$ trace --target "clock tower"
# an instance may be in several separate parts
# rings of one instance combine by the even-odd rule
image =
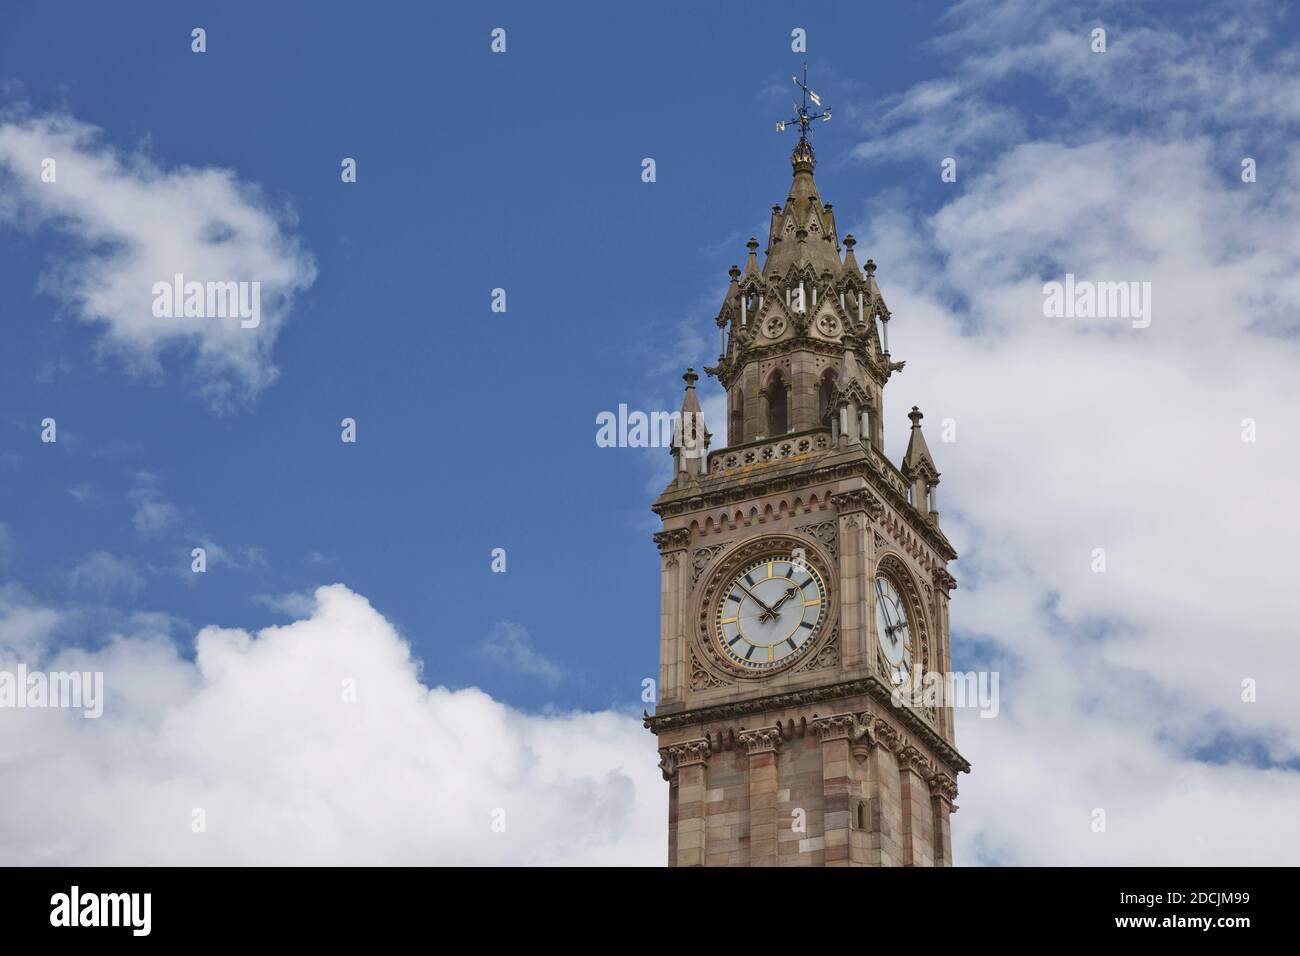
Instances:
[[[685,396],[673,446],[674,478],[652,506],[664,526],[654,537],[661,554],[660,701],[645,725],[656,734],[668,796],[668,861],[677,866],[950,865],[956,775],[970,768],[955,746],[950,698],[933,692],[951,670],[949,596],[956,583],[946,567],[957,556],[940,528],[936,489],[940,478],[922,433],[920,410],[912,407],[909,445],[899,467],[884,455],[883,388],[904,363],[890,357],[887,310],[871,259],[858,266],[852,235],[838,236],[833,207],[818,194],[808,129],[807,90],[799,113],[800,138],[791,157],[793,180],[785,203],[773,206],[763,262],[751,237],[744,269],[734,266],[717,320],[721,350],[716,366],[704,369],[727,389],[726,448],[710,450],[691,369],[685,375]]]

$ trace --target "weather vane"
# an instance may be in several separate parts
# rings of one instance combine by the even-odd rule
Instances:
[[[811,145],[808,141],[808,132],[811,122],[818,120],[829,121],[832,115],[830,108],[817,112],[810,112],[809,101],[816,109],[821,107],[820,97],[807,86],[807,66],[805,62],[803,70],[803,82],[796,75],[791,79],[802,92],[802,104],[797,102],[792,105],[796,115],[788,120],[776,122],[775,127],[777,132],[782,132],[790,125],[798,124],[801,133],[799,142],[796,147],[796,156],[802,148],[811,162],[813,155]]]

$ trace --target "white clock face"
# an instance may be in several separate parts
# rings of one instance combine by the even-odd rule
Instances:
[[[876,627],[880,648],[889,668],[890,676],[895,684],[901,684],[910,676],[912,665],[911,631],[904,600],[890,579],[882,574],[875,579],[876,609]]]
[[[746,669],[766,670],[791,662],[811,646],[821,631],[828,612],[828,598],[825,584],[816,570],[809,564],[785,553],[767,556],[745,567],[722,589],[714,615],[714,636],[720,650],[728,660]]]

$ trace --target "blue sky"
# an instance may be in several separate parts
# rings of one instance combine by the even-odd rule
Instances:
[[[816,130],[818,188],[879,268],[894,354],[909,365],[886,389],[886,445],[898,461],[911,404],[960,423],[958,443],[929,442],[943,475],[944,527],[961,554],[953,612],[956,667],[1003,669],[1004,720],[959,724],[959,744],[977,766],[953,831],[966,862],[1156,860],[1161,822],[1197,820],[1204,807],[1179,801],[1179,789],[1214,800],[1268,774],[1255,818],[1296,797],[1299,714],[1276,695],[1240,707],[1241,679],[1298,672],[1284,582],[1298,523],[1286,480],[1300,460],[1293,435],[1296,291],[1297,12],[1270,4],[967,3],[960,4],[482,5],[388,7],[251,4],[11,4],[0,35],[0,131],[37,127],[50,143],[72,124],[85,160],[119,164],[107,181],[133,202],[91,213],[18,190],[0,137],[0,278],[7,338],[0,359],[0,606],[34,614],[45,651],[103,649],[113,636],[161,635],[187,660],[207,625],[255,631],[311,613],[301,595],[337,581],[409,640],[427,686],[476,687],[513,714],[584,713],[591,721],[640,711],[641,679],[657,674],[659,566],[649,505],[667,477],[667,452],[597,447],[596,416],[623,403],[646,410],[679,407],[682,370],[716,359],[715,315],[732,265],[788,189],[791,134],[778,135],[802,62],[836,118]],[[239,260],[279,268],[291,297],[274,311],[264,353],[205,360],[109,297],[109,316],[90,321],[75,278],[98,262],[114,275],[114,232],[185,232],[222,204],[264,231]],[[1147,335],[1043,323],[1040,286],[1067,273],[1153,282],[1163,310]],[[1059,809],[1060,740],[1098,707],[1107,714],[1078,764],[1077,808]],[[1102,802],[1127,807],[1130,830],[1105,847],[1077,842],[1063,816]],[[1206,602],[1225,575],[1252,612],[1244,622]],[[1221,861],[1251,835],[1231,831],[1205,851]],[[1087,571],[1092,548],[1107,546],[1114,570],[1102,578]],[[1152,772],[1139,782],[1115,773],[1114,752]],[[1260,419],[1262,441],[1243,453],[1244,417]],[[208,573],[189,572],[191,547],[209,547]],[[1260,180],[1243,189],[1239,162],[1255,158]],[[1089,32],[1105,26],[1109,51],[1089,52]],[[1250,563],[1199,555],[1206,540]],[[341,418],[358,421],[358,443],[339,441]],[[507,53],[489,53],[492,28],[507,29]],[[39,442],[43,418],[58,420],[58,443]],[[791,52],[792,28],[807,29],[808,55]],[[340,182],[342,158],[357,159],[358,183]],[[192,27],[207,29],[207,53],[190,52]],[[946,156],[958,158],[957,184],[938,177]],[[508,573],[490,573],[496,547],[508,550]],[[488,308],[495,287],[507,289],[506,314]],[[642,158],[655,159],[657,182],[641,182]],[[641,740],[619,723],[609,740]]]
[[[771,130],[792,100],[789,14],[780,5],[756,5],[741,18],[726,10],[561,17],[529,7],[445,17],[436,6],[415,6],[396,20],[323,4],[310,15],[247,3],[192,11],[161,3],[131,14],[87,3],[69,30],[66,9],[21,5],[1,40],[10,104],[69,114],[104,131],[103,142],[127,154],[143,149],[160,167],[220,166],[259,186],[266,204],[297,219],[290,230],[315,260],[318,278],[297,299],[271,356],[281,377],[246,406],[217,416],[195,392],[186,355],[173,351],[156,374],[133,377],[118,358],[96,354],[97,328],[71,319],[39,281],[70,245],[56,227],[4,231],[0,269],[12,317],[3,384],[5,486],[22,507],[4,515],[15,541],[9,569],[42,598],[64,599],[65,573],[91,552],[106,551],[140,569],[145,584],[113,606],[164,611],[189,621],[250,625],[277,619],[248,600],[341,580],[371,597],[451,685],[478,684],[520,705],[611,706],[637,702],[641,677],[657,673],[657,553],[650,541],[654,477],[642,451],[595,447],[595,415],[603,409],[677,407],[683,366],[714,360],[712,318],[730,265],[788,185],[788,141]],[[811,22],[813,79],[837,107],[849,94],[905,87],[925,62],[916,51],[937,15],[873,13],[872,29],[894,35],[868,71],[852,67],[857,41],[847,11]],[[848,167],[854,109],[845,101],[842,124],[819,128],[822,191],[844,204],[893,185],[934,191],[929,170]],[[158,494],[188,515],[187,527],[231,551],[241,563],[191,581],[186,536],[140,541],[128,497],[141,471],[155,475]],[[515,678],[484,660],[478,645],[498,619],[519,622],[566,676],[558,689]],[[554,595],[561,578],[581,583],[583,620]],[[36,439],[44,416],[58,420],[62,443],[46,449]],[[359,421],[359,443],[341,444],[338,423],[346,415]],[[507,26],[507,54],[488,54],[489,31]],[[491,548],[507,548],[508,573],[489,573]],[[358,183],[340,183],[339,161],[357,158]],[[190,52],[189,30],[207,28],[208,53]],[[489,312],[490,289],[507,289],[507,314]],[[658,182],[640,182],[641,159],[656,159]],[[68,491],[84,485],[96,498],[79,504]],[[238,555],[254,548],[265,564]]]

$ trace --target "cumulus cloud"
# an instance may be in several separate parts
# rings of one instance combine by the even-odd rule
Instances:
[[[182,657],[165,635],[145,628],[117,635],[97,651],[68,646],[54,654],[32,631],[52,621],[33,618],[33,609],[0,603],[0,668],[19,661],[48,670],[102,670],[107,700],[102,719],[86,720],[76,711],[0,710],[0,751],[7,753],[6,785],[0,793],[0,864],[659,864],[665,856],[666,787],[659,775],[653,738],[634,717],[608,712],[535,716],[515,711],[476,689],[451,690],[423,682],[408,645],[366,600],[340,584],[317,589],[311,617],[257,632],[208,626],[195,639],[193,661]],[[193,829],[200,810],[206,832]]]
[[[143,154],[122,154],[103,143],[101,130],[67,115],[0,114],[0,225],[29,229],[50,228],[76,241],[75,249],[53,264],[42,284],[77,317],[102,329],[101,346],[121,357],[132,371],[160,374],[165,351],[181,350],[190,357],[197,390],[219,411],[248,403],[277,377],[270,352],[297,294],[314,282],[315,264],[289,231],[291,220],[270,206],[257,188],[227,169],[182,167],[168,169]],[[244,329],[238,319],[157,318],[153,313],[153,286],[178,274],[199,282],[261,282],[261,325]],[[54,160],[54,182],[43,181],[44,161]]]
[[[852,231],[880,265],[878,276],[894,315],[890,345],[908,367],[886,390],[887,439],[896,462],[907,439],[901,410],[920,403],[940,470],[944,527],[962,555],[952,610],[957,666],[1001,671],[1001,711],[995,720],[959,712],[958,743],[975,767],[965,778],[953,829],[958,863],[1286,863],[1300,848],[1284,822],[1300,796],[1300,654],[1290,597],[1300,521],[1292,487],[1300,464],[1297,326],[1300,313],[1299,150],[1279,149],[1268,187],[1242,183],[1216,136],[1219,110],[1138,129],[1116,122],[1109,103],[1131,104],[1136,91],[1173,108],[1181,98],[1164,70],[1134,74],[1134,58],[1054,58],[1013,29],[1016,42],[990,51],[979,33],[949,37],[962,89],[979,89],[972,76],[999,74],[987,56],[1030,62],[1051,83],[1084,96],[1095,122],[1075,127],[1065,141],[1031,140],[1007,145],[958,180],[948,201],[928,215],[891,196],[880,197]],[[1154,305],[1150,328],[1136,329],[1127,320],[1045,319],[1042,286],[1067,274],[1095,281],[1149,281]],[[1153,49],[1202,49],[1152,28],[1133,40]],[[1259,35],[1217,36],[1230,62]],[[1248,78],[1248,88],[1286,88],[1264,65]],[[981,26],[985,3],[966,3],[963,15]],[[1095,548],[1106,549],[1106,571],[1093,573]],[[939,441],[942,420],[951,419],[956,441]],[[1104,834],[1091,829],[1097,808],[1108,815]],[[1242,441],[1246,419],[1255,423],[1257,440]],[[1243,700],[1243,682],[1255,682],[1255,702]]]
[[[279,594],[260,594],[253,597],[254,602],[284,616],[298,618],[309,617],[315,613],[316,601],[314,592],[305,592],[290,592]]]

